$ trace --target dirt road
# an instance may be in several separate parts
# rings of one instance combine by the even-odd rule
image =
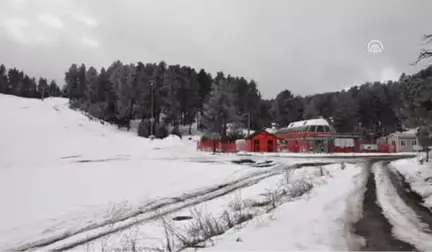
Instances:
[[[367,162],[368,174],[368,180],[366,185],[367,187],[363,203],[363,216],[354,226],[354,232],[365,239],[365,244],[359,249],[362,251],[416,251],[416,249],[411,245],[396,238],[392,235],[392,226],[384,215],[383,215],[381,207],[377,204],[376,187],[375,179],[374,175],[371,171],[372,165],[381,160],[371,160]]]

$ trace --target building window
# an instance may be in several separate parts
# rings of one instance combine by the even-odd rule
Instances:
[[[324,127],[325,126],[317,126],[317,130],[315,131],[320,132],[325,132]]]
[[[416,140],[413,140],[412,143],[413,146],[416,146],[417,144]]]
[[[392,141],[391,143],[392,145],[396,145],[396,141]]]
[[[405,141],[401,140],[400,142],[401,146],[405,146]]]

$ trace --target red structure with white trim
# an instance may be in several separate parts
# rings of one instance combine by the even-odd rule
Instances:
[[[343,134],[337,133],[333,127],[324,118],[319,118],[291,123],[288,127],[280,129],[274,134],[279,138],[283,139],[286,145],[286,150],[289,152],[323,152],[327,153],[354,152],[395,152],[394,146],[388,145],[379,145],[375,143],[364,143],[359,136],[351,134]]]
[[[288,125],[288,127],[280,129],[273,134],[265,130],[258,131],[244,140],[239,140],[235,143],[222,143],[215,141],[198,141],[197,146],[198,150],[221,152],[235,152],[239,151],[254,152],[321,152],[325,153],[372,152],[388,153],[392,152],[396,152],[396,146],[389,144],[378,144],[375,142],[364,142],[359,136],[351,134],[343,134],[337,133],[333,127],[323,118],[294,122]]]
[[[278,152],[278,143],[279,139],[274,135],[270,133],[265,130],[261,130],[256,132],[247,138],[247,150],[251,152]]]

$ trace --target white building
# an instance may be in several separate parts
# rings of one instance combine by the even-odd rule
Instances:
[[[378,139],[378,144],[391,144],[396,146],[396,152],[415,152],[420,149],[419,145],[418,144],[418,140],[416,134],[416,129],[406,131],[402,132],[396,132],[389,135],[385,137],[382,137]]]

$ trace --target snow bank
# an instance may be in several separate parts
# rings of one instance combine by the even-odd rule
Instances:
[[[423,164],[419,164],[418,159],[412,158],[414,159],[404,159],[392,162],[391,166],[402,174],[410,185],[413,190],[423,197],[425,202],[425,206],[432,208],[432,164],[428,163]]]
[[[421,222],[415,212],[411,208],[407,206],[403,200],[398,194],[389,177],[388,172],[382,165],[380,162],[374,165],[373,170],[376,182],[376,189],[378,202],[382,209],[385,216],[393,226],[392,233],[399,239],[411,244],[420,250],[429,251],[432,247],[432,236],[424,231],[428,226]]]
[[[351,165],[347,165],[346,170],[339,170],[341,166],[333,166],[339,172],[330,172],[330,176],[326,177],[327,182],[320,181],[310,194],[305,196],[300,199],[283,204],[271,213],[260,216],[251,221],[243,228],[239,230],[233,229],[221,236],[214,239],[215,246],[202,250],[217,251],[274,251],[281,250],[285,251],[294,250],[346,250],[351,247],[346,241],[346,225],[352,221],[347,218],[346,212],[350,206],[347,202],[348,198],[357,192],[362,183],[360,174],[365,171]]]

